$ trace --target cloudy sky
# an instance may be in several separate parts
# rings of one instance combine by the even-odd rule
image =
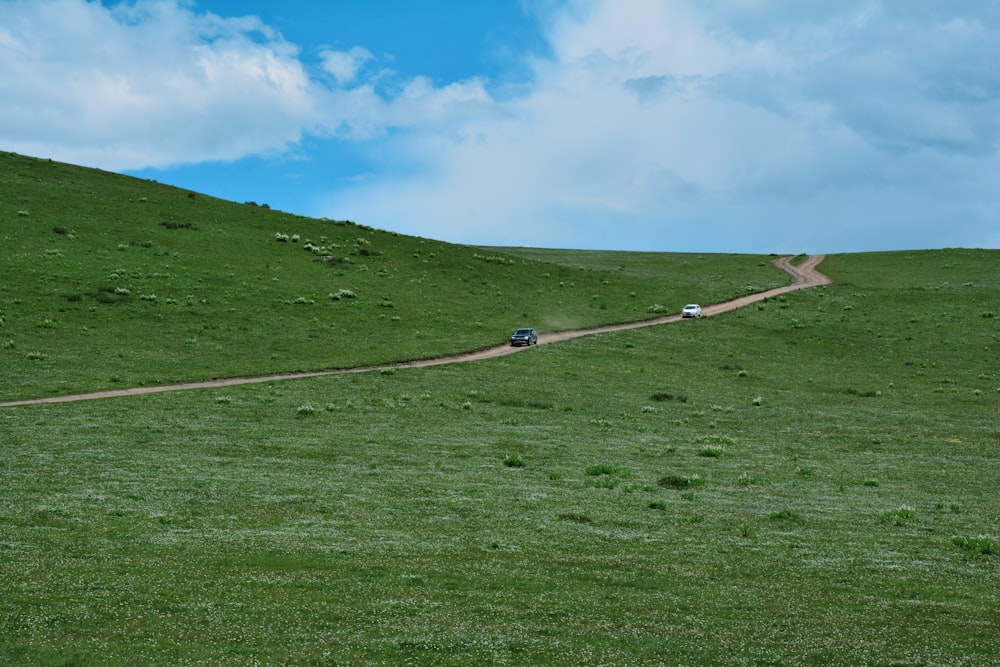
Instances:
[[[238,201],[254,201],[297,214],[347,219],[394,231],[461,243],[696,252],[832,252],[951,247],[1000,247],[1000,0],[580,0],[284,0],[0,0],[0,149],[136,175]]]

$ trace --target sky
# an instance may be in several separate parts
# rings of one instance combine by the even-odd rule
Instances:
[[[349,220],[387,230],[459,244],[710,253],[830,253],[953,247],[1000,248],[1000,0],[475,0],[0,0],[0,149],[133,175],[239,202],[252,201],[299,215]]]

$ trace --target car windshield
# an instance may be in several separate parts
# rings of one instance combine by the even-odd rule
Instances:
[[[696,305],[687,305],[686,307],[685,305],[685,310],[694,310],[698,308],[700,306]]]
[[[530,334],[531,330],[532,329],[522,328],[524,329],[520,329],[516,330],[515,334],[518,335],[526,335]]]

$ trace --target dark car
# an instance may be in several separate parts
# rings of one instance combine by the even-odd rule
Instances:
[[[515,330],[510,339],[511,346],[520,346],[524,345],[528,346],[533,345],[537,345],[538,339],[536,331],[532,328],[520,328]]]

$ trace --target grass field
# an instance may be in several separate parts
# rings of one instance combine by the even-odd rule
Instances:
[[[708,302],[784,284],[787,277],[759,256],[646,254],[642,262],[619,260],[601,269],[534,260],[495,249],[474,248],[397,235],[345,221],[315,220],[273,211],[260,204],[235,204],[150,182],[0,152],[0,317],[0,357],[5,369],[0,401],[225,376],[360,366],[462,352],[500,343],[519,325],[546,331],[644,319],[656,312],[676,312],[691,299]]]
[[[579,339],[469,364],[0,410],[0,662],[8,664],[464,664],[991,665],[1000,653],[1000,326],[1000,253],[976,249],[831,256],[821,267],[835,282],[713,318]],[[5,399],[105,387],[110,373],[122,372],[118,385],[148,379],[141,370],[164,321],[178,314],[136,299],[105,305],[78,283],[82,299],[46,312],[67,284],[32,288],[11,272],[10,256],[82,241],[30,235],[26,216],[9,217],[10,202],[38,196],[31,181],[12,184],[4,170],[2,235],[5,245],[0,339],[15,341],[0,353]],[[780,281],[764,258],[471,249],[427,242],[449,257],[448,277],[527,267],[553,279],[529,290],[532,323],[555,307],[584,324],[644,316],[648,305],[662,301],[677,310],[688,298],[653,291],[666,274],[692,289],[723,282],[731,292],[697,300],[707,302]],[[392,343],[336,338],[344,349],[315,355],[307,321],[269,312],[333,269],[289,249],[272,308],[240,291],[254,269],[232,263],[231,296],[214,313],[222,328],[236,327],[244,301],[263,311],[243,347],[234,332],[211,364],[197,343],[160,375],[195,378],[267,369],[294,358],[306,366],[394,359]],[[452,349],[493,343],[518,321],[459,291],[404,290],[418,265],[405,260],[422,241],[304,219],[376,238],[385,258],[399,256],[392,299],[433,299],[451,328],[467,313],[484,324],[477,337],[447,336]],[[285,214],[219,202],[218,234],[237,244],[224,212],[282,254],[272,221],[254,227],[257,217]],[[47,188],[60,172],[83,182],[104,202],[104,181],[157,190],[163,186],[33,162]],[[110,338],[121,327],[117,347],[132,365],[74,351],[83,341]],[[412,323],[382,317],[358,304],[353,312],[379,339]],[[646,307],[591,307],[591,292],[610,286]],[[267,325],[280,326],[286,352],[261,360]],[[91,257],[96,284],[112,261],[141,251],[129,248]],[[407,356],[434,353],[433,338],[405,350]],[[487,279],[514,295],[516,275]],[[211,270],[208,252],[188,277]],[[66,276],[88,271],[81,257]],[[587,289],[567,292],[556,277]],[[34,326],[49,311],[56,326]]]

